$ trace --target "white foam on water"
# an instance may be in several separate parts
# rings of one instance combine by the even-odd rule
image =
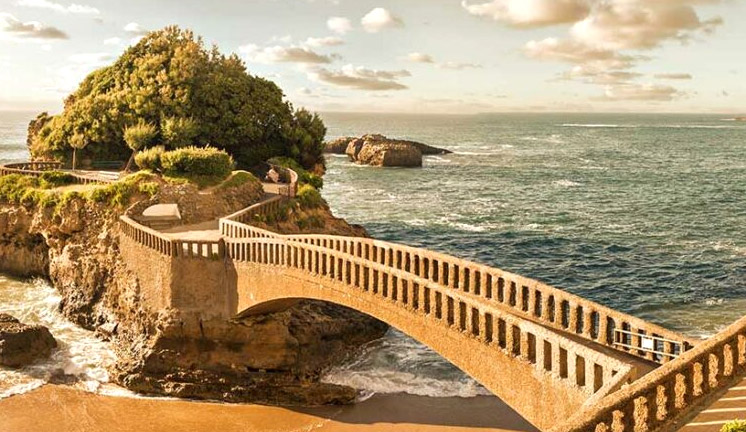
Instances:
[[[76,377],[75,387],[92,392],[97,392],[110,380],[106,368],[115,361],[115,356],[109,343],[97,339],[92,332],[83,329],[68,321],[58,310],[61,298],[55,289],[43,280],[35,280],[31,282],[22,282],[0,276],[0,312],[10,314],[26,324],[37,324],[47,326],[59,344],[53,352],[50,358],[20,369],[0,368],[0,398],[30,391],[46,383],[55,375],[68,375]]]
[[[372,342],[365,348],[363,353],[348,363],[331,370],[322,378],[322,382],[353,387],[361,391],[361,398],[365,399],[377,393],[383,394],[402,393],[433,397],[458,397],[467,398],[490,394],[486,389],[423,345],[392,328],[382,340]]]
[[[577,187],[582,186],[582,183],[580,183],[565,179],[562,180],[554,181],[553,184],[558,186],[567,187]]]

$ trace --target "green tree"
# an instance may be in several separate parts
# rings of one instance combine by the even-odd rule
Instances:
[[[82,150],[88,145],[88,141],[84,135],[76,132],[70,139],[69,143],[73,150],[72,167],[73,171],[77,169],[77,151]]]
[[[186,147],[195,144],[194,140],[197,137],[199,132],[197,123],[191,118],[178,118],[170,117],[161,122],[161,132],[163,139],[163,144],[172,149]]]
[[[133,162],[138,151],[147,147],[154,143],[154,141],[157,136],[157,131],[154,125],[145,122],[141,120],[135,125],[125,128],[124,133],[124,139],[127,145],[132,151],[131,155],[126,166],[125,171],[129,171],[132,163]]]
[[[221,54],[216,47],[209,48],[190,31],[173,26],[149,34],[127,50],[111,65],[95,71],[85,78],[76,91],[66,98],[63,112],[55,116],[41,116],[29,130],[29,146],[33,158],[68,159],[70,138],[75,131],[84,131],[89,144],[84,151],[91,159],[122,160],[132,155],[123,134],[125,129],[141,120],[156,126],[156,140],[169,147],[180,147],[186,145],[210,145],[225,150],[233,156],[239,168],[247,169],[273,156],[290,156],[308,168],[323,160],[317,144],[323,125],[320,118],[303,110],[295,112],[279,87],[267,80],[248,73],[244,64],[235,54],[228,56]]]

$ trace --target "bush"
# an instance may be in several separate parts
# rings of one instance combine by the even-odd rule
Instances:
[[[150,170],[154,172],[162,172],[162,163],[161,159],[162,155],[165,151],[164,147],[158,146],[143,151],[137,154],[135,158],[135,162],[139,168],[146,170]]]
[[[722,427],[721,432],[746,432],[746,421],[742,420],[734,420],[727,423]]]
[[[141,118],[136,125],[127,127],[124,131],[124,139],[130,149],[136,152],[152,144],[157,135],[157,131],[154,125],[144,122]]]
[[[46,171],[41,174],[39,178],[39,186],[42,188],[47,189],[74,184],[75,182],[75,177],[71,174],[63,172],[57,171]]]
[[[309,184],[318,190],[323,189],[323,178],[307,171],[298,162],[293,159],[285,157],[277,157],[269,160],[269,164],[277,165],[282,167],[291,169],[298,174],[298,181],[300,185]]]
[[[179,118],[169,117],[161,123],[161,131],[164,142],[170,148],[179,148],[189,146],[195,144],[195,138],[199,135],[199,130],[195,121],[191,118]]]
[[[325,203],[319,191],[310,185],[307,184],[300,187],[297,193],[296,198],[302,207],[307,208],[315,208],[323,206]]]
[[[227,178],[231,173],[234,167],[234,162],[230,155],[224,151],[209,147],[200,148],[196,147],[186,147],[178,150],[166,152],[161,155],[161,162],[164,174],[168,176],[177,177],[198,177],[202,176],[223,179]]]

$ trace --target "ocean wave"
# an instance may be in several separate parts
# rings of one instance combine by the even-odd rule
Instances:
[[[582,183],[580,183],[565,179],[562,180],[554,181],[553,184],[558,186],[567,187],[577,187],[582,186]]]
[[[651,124],[647,125],[639,124],[587,124],[567,123],[558,125],[562,127],[583,128],[608,128],[612,129],[616,128],[645,129],[746,129],[746,127],[735,126],[731,125],[698,125],[694,124],[690,125],[678,124]]]
[[[61,298],[55,289],[42,280],[38,280],[28,283],[0,277],[0,312],[9,314],[28,324],[39,324],[48,327],[58,343],[58,348],[54,350],[50,358],[20,369],[0,368],[0,399],[30,391],[56,378],[74,381],[76,387],[86,391],[97,392],[110,380],[107,369],[115,360],[115,356],[109,344],[96,338],[93,333],[78,327],[66,319],[57,309]]]
[[[521,137],[520,140],[534,142],[543,142],[553,144],[563,144],[566,142],[560,138],[562,136],[555,134],[548,137],[543,137],[529,136]]]
[[[392,329],[381,339],[368,344],[364,349],[363,353],[346,364],[331,370],[322,378],[323,382],[353,387],[360,391],[363,399],[377,393],[387,394],[396,393],[405,393],[422,396],[437,397],[460,397],[465,398],[491,394],[486,389],[425,346],[396,330]]]
[[[490,152],[478,152],[460,151],[456,151],[452,154],[458,155],[477,156],[488,156],[493,155],[496,153]]]

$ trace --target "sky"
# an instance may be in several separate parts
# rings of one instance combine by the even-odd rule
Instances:
[[[327,0],[0,0],[0,110],[61,110],[63,100],[88,73],[111,62],[146,33],[172,24],[191,29],[225,53],[236,52],[246,63],[249,72],[275,81],[294,105],[322,111],[470,114],[468,113],[525,111],[746,113],[746,0]]]

